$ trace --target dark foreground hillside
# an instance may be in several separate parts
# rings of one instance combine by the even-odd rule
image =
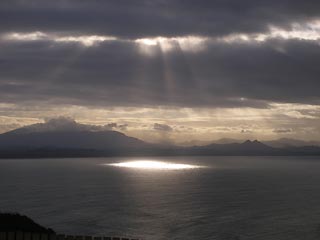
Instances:
[[[54,240],[75,240],[77,239],[84,240],[84,239],[89,240],[139,240],[139,238],[118,237],[94,236],[69,235],[61,234],[56,234],[52,229],[44,227],[36,223],[31,219],[26,216],[14,213],[0,213],[0,240],[49,240],[47,239]]]
[[[55,233],[52,229],[48,228],[46,228],[36,223],[31,219],[26,216],[20,215],[21,214],[9,213],[0,213],[0,232],[15,232],[19,231],[24,232],[35,232],[40,233],[53,234]]]

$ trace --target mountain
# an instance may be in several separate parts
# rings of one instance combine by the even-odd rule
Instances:
[[[191,155],[192,154],[196,153],[196,155],[274,155],[281,154],[278,149],[273,148],[262,143],[256,140],[252,141],[248,140],[242,143],[236,143],[220,144],[214,143],[209,145],[203,146],[195,146],[188,149],[186,150],[189,151]]]
[[[171,155],[171,156],[180,155],[320,155],[320,147],[314,146],[306,146],[302,147],[292,146],[288,146],[280,148],[275,148],[256,140],[232,143],[233,139],[224,139],[220,141],[202,146],[179,146],[147,143],[136,138],[130,137],[120,132],[112,130],[109,125],[103,126],[96,126],[80,124],[71,119],[59,118],[17,129],[0,135],[0,158],[7,158],[62,157],[89,157],[112,156],[129,156],[136,155],[143,156],[152,155],[156,156]]]
[[[239,143],[243,142],[243,140],[228,138],[220,138],[222,139],[214,140],[210,140],[212,141],[206,140],[208,141],[194,140],[187,141],[180,143],[179,142],[179,146],[191,147],[194,146],[204,146],[212,144],[224,144]]]
[[[47,120],[43,123],[38,123],[19,128],[6,133],[4,134],[9,135],[20,134],[48,132],[82,132],[87,131],[94,132],[101,131],[112,130],[115,125],[117,124],[113,123],[101,126],[95,125],[91,125],[83,124],[79,123],[72,119],[67,117],[57,117],[59,118],[55,118]]]
[[[95,126],[79,124],[72,120],[66,119],[56,119],[43,123],[35,124],[11,131],[0,135],[0,156],[7,157],[14,156],[18,157],[25,156],[38,157],[51,155],[58,156],[74,156],[107,155],[117,155],[122,153],[131,154],[141,149],[147,150],[151,148],[152,145],[136,138],[126,136],[126,135],[120,132],[111,130]]]
[[[277,148],[292,147],[296,147],[313,146],[320,146],[320,142],[314,141],[305,141],[296,139],[284,138],[280,138],[280,139],[268,141],[263,141],[263,143],[269,146]]]
[[[81,149],[85,148],[90,149],[104,150],[107,149],[138,148],[143,146],[147,146],[148,144],[138,139],[124,135],[125,134],[115,131],[101,131],[97,132],[85,131],[61,131],[57,132],[34,132],[22,134],[4,134],[0,135],[0,149],[17,148],[31,149],[32,148],[52,148]]]

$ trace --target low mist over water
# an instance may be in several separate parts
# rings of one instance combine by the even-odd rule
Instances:
[[[320,166],[319,157],[187,157],[171,158],[97,158],[79,159],[44,159],[0,160],[0,211],[16,211],[29,216],[38,222],[61,233],[72,234],[97,234],[141,237],[145,239],[257,239],[261,240],[288,239],[316,239],[320,237]],[[126,162],[137,167],[118,167]]]

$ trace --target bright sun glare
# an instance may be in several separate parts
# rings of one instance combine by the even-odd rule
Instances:
[[[188,169],[201,168],[201,166],[186,164],[182,164],[172,163],[157,161],[144,160],[140,160],[138,161],[134,161],[117,163],[106,164],[110,166],[129,168],[148,169],[160,169],[171,170]]]

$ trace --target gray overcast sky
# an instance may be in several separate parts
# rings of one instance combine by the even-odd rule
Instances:
[[[320,135],[319,117],[320,89],[319,73],[320,47],[320,1],[276,0],[261,1],[215,0],[142,0],[138,1],[128,0],[55,0],[1,0],[0,8],[0,131],[5,131],[57,115],[70,116],[82,122],[97,124],[108,124],[112,122],[129,125],[123,130],[138,137],[181,141],[185,138],[210,139],[221,137],[250,138],[265,138],[290,137],[317,140]],[[159,131],[158,124],[171,131]]]

